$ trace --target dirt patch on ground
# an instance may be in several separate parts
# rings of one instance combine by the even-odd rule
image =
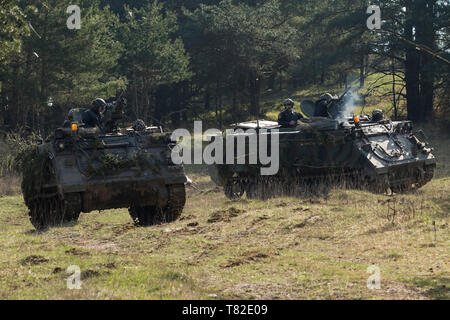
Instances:
[[[258,251],[253,251],[246,253],[242,256],[236,259],[231,260],[224,264],[220,266],[223,268],[230,268],[242,265],[248,263],[259,262],[270,257],[272,254],[267,253]]]
[[[199,226],[198,222],[194,222],[196,223],[189,223],[187,227],[169,228],[164,229],[163,233],[173,233],[179,235],[191,235],[200,233],[204,228]]]
[[[116,269],[117,267],[115,263],[114,262],[110,262],[112,263],[109,263],[101,265],[102,266],[108,269]]]
[[[90,226],[92,230],[92,231],[96,231],[100,230],[105,227],[105,224],[97,222],[95,222],[90,225]]]
[[[88,250],[93,250],[99,252],[107,252],[111,254],[113,254],[121,250],[121,246],[120,248],[118,244],[112,241],[106,240],[97,240],[91,239],[93,240],[83,241],[77,241],[77,245],[82,248]]]
[[[115,236],[119,236],[128,232],[131,230],[135,230],[136,228],[137,227],[133,224],[125,224],[127,225],[122,225],[116,226],[113,228],[113,232]]]
[[[180,220],[181,221],[188,220],[192,220],[198,218],[194,215],[188,215],[180,217],[179,221]]]
[[[103,275],[99,272],[94,270],[89,270],[91,269],[83,271],[82,271],[80,276],[81,280],[85,280],[91,278],[97,277]]]
[[[69,254],[77,256],[88,256],[91,254],[87,251],[85,251],[81,249],[75,248],[73,248],[64,252],[67,254]]]
[[[311,212],[311,209],[307,207],[299,207],[292,210],[292,211],[297,213],[302,212]]]
[[[250,227],[252,227],[259,223],[263,221],[271,219],[270,218],[270,217],[264,214],[264,215],[258,217],[252,221]]]
[[[64,270],[60,267],[55,267],[53,271],[52,272],[53,274],[57,274],[62,272]]]
[[[312,216],[305,219],[301,222],[293,226],[294,229],[301,228],[303,228],[307,226],[308,225],[313,225],[317,223],[319,221],[323,219],[319,216]]]
[[[50,260],[42,256],[34,255],[32,255],[25,258],[20,261],[21,265],[36,265],[48,262]]]
[[[377,291],[378,294],[384,298],[400,300],[418,300],[418,299],[422,300],[427,298],[419,288],[409,285],[394,281],[382,281],[382,290]]]
[[[224,222],[230,222],[232,218],[236,217],[246,212],[245,210],[242,210],[232,207],[226,210],[217,211],[212,214],[211,215],[207,222],[209,223]]]
[[[203,250],[190,257],[190,261],[187,262],[188,265],[199,265],[202,260],[206,259],[211,256],[211,255],[219,246],[214,244],[207,244],[207,245],[203,247]]]

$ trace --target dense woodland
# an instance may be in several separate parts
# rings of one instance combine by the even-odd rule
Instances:
[[[386,1],[346,0],[172,0],[161,1],[129,0],[32,0],[0,0],[0,129],[4,132],[22,129],[47,133],[62,122],[71,107],[88,107],[95,97],[109,98],[124,90],[128,103],[125,122],[141,118],[150,123],[174,127],[187,125],[194,119],[207,120],[218,126],[225,125],[224,121],[235,121],[263,116],[262,100],[265,93],[306,88],[312,85],[345,87],[356,81],[362,88],[372,74],[388,76],[381,85],[393,87],[391,100],[397,117],[398,109],[403,107],[408,118],[417,122],[428,122],[439,117],[450,119],[449,47],[450,29],[450,2],[446,0],[396,0]],[[383,24],[381,30],[368,30],[366,23],[370,14],[366,13],[368,5],[380,5]],[[66,10],[72,3],[81,7],[81,29],[69,30],[66,23],[70,15]],[[370,96],[373,92],[368,90],[363,94]]]

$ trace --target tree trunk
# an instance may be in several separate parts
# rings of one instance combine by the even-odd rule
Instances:
[[[208,86],[205,91],[204,98],[204,106],[205,110],[209,111],[210,107],[210,90]]]
[[[216,120],[219,127],[221,128],[221,121],[220,119],[222,115],[221,114],[221,105],[219,111],[219,105],[221,98],[219,99],[220,94],[221,96],[220,83],[218,79],[216,83],[215,98],[215,108]],[[220,114],[219,116],[219,112],[220,110]]]
[[[262,80],[260,79],[255,71],[252,71],[250,74],[250,115],[258,117],[259,115],[259,97],[261,89],[262,84]]]
[[[398,110],[396,96],[396,78],[395,61],[393,58],[391,63],[392,81],[392,94],[393,100],[394,116],[394,120],[398,120]]]
[[[433,61],[427,53],[420,51],[420,86],[421,120],[426,121],[432,118],[433,114],[434,86],[435,71]],[[421,13],[420,18],[417,22],[416,28],[417,32],[416,41],[421,44],[433,50],[435,47],[435,31],[433,26],[434,10],[436,0],[418,0],[419,4],[418,12]]]
[[[133,104],[134,108],[134,112],[136,119],[139,119],[140,116],[139,111],[138,91],[137,79],[136,75],[136,71],[134,68],[133,75],[133,100],[134,98]]]
[[[274,90],[275,86],[276,73],[274,71],[270,76],[268,82],[268,88],[272,90]]]
[[[232,106],[232,118],[233,122],[237,122],[238,108],[237,97],[238,91],[238,87],[236,79],[236,77],[235,77],[233,85],[233,89]]]
[[[419,81],[419,61],[420,57],[416,49],[410,45],[405,47],[406,52],[405,69],[406,90],[408,119],[416,122],[420,120],[420,101],[419,96],[420,92]],[[405,38],[411,41],[415,40],[413,36],[413,29],[417,13],[414,6],[413,0],[409,0],[406,9],[407,19],[405,29]]]
[[[365,83],[365,53],[362,53],[360,59],[360,75],[359,77],[360,83],[359,87],[362,88],[364,87]]]

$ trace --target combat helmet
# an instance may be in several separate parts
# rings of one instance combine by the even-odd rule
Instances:
[[[132,126],[133,130],[138,131],[138,132],[145,131],[147,127],[142,119],[137,119],[133,124]]]
[[[384,114],[382,110],[378,109],[374,110],[373,109],[372,116],[372,121],[379,122],[377,121],[382,121],[384,118]]]
[[[294,105],[294,101],[292,99],[288,98],[284,100],[284,104],[282,105],[286,106],[290,106],[293,107]]]
[[[98,112],[100,109],[100,107],[103,111],[106,108],[107,104],[104,99],[100,98],[96,98],[92,103],[93,109],[97,110]]]
[[[320,98],[320,100],[327,100],[325,101],[329,102],[334,99],[333,95],[330,94],[330,93],[327,93],[323,94]]]

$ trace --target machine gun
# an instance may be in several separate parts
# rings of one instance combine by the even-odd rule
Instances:
[[[105,110],[102,115],[102,128],[105,133],[110,133],[118,131],[118,122],[123,119],[124,108],[126,105],[126,99],[122,96],[124,96],[124,91],[123,91],[116,100],[108,104]]]
[[[343,112],[345,111],[346,101],[346,97],[348,93],[352,90],[351,86],[350,88],[346,89],[344,93],[339,97],[332,100],[327,106],[327,113],[326,117],[333,119],[337,119],[343,116]],[[300,107],[302,112],[309,118],[315,117],[317,112],[318,104],[321,100],[315,102],[311,100],[302,100]]]
[[[331,118],[336,119],[344,116],[344,112],[346,108],[346,99],[345,99],[347,95],[352,89],[352,87],[348,87],[344,92],[338,99],[332,100],[328,108],[328,113],[330,114]]]

